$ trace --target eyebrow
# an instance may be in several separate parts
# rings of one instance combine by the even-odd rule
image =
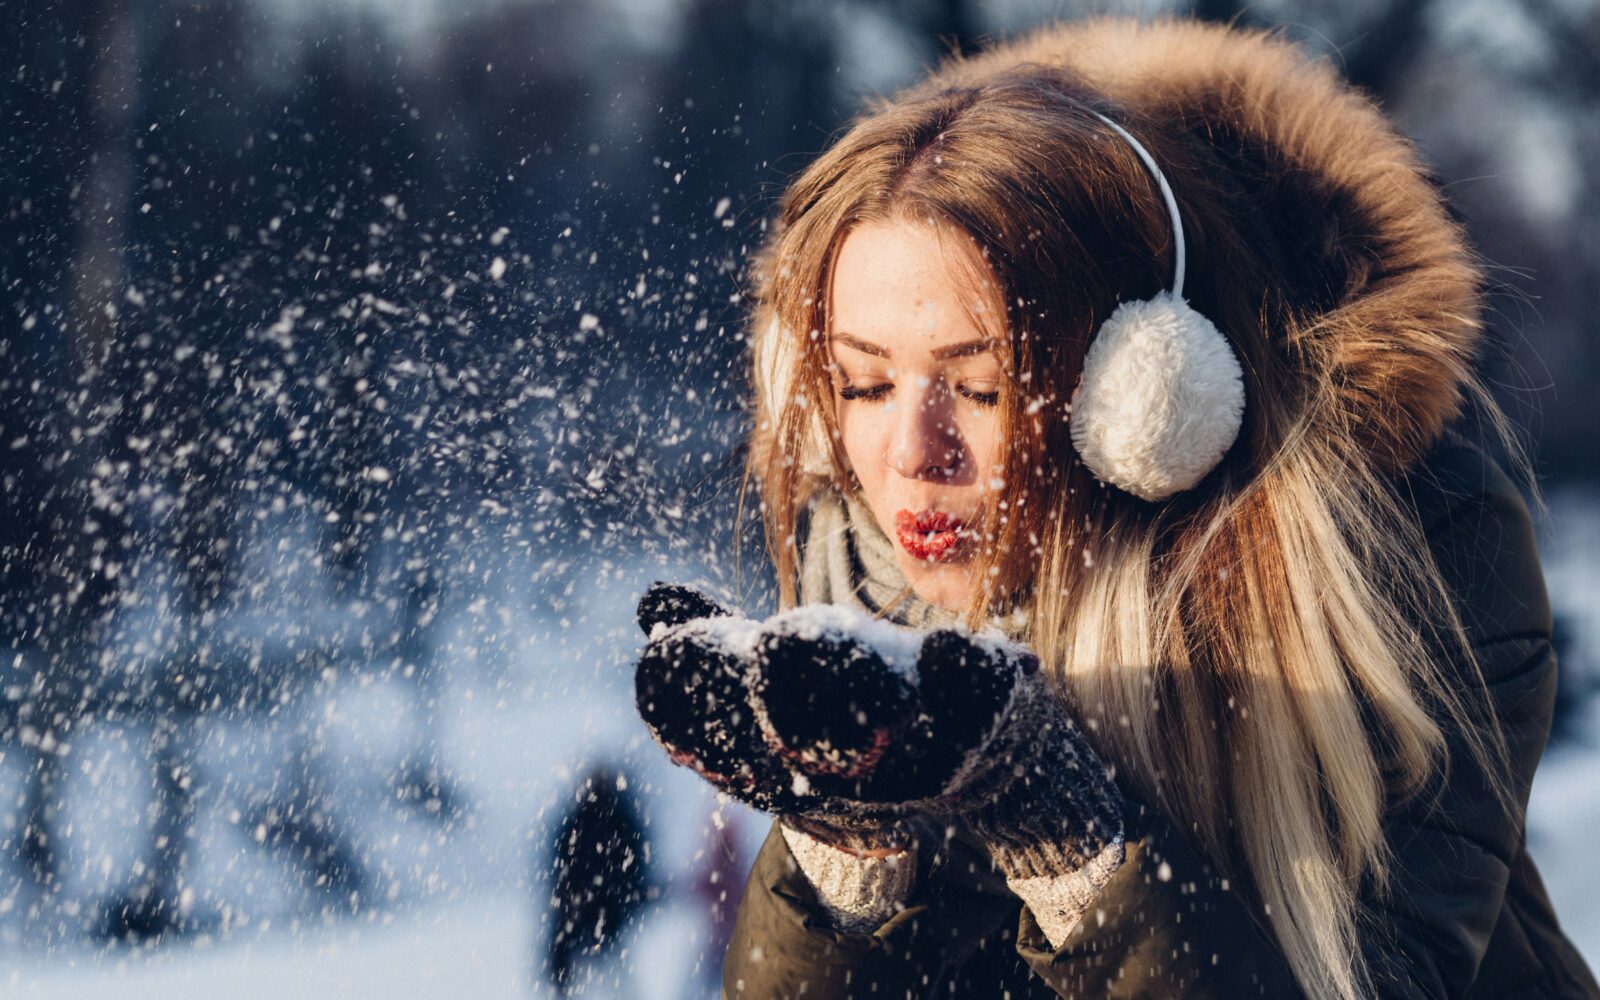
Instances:
[[[995,345],[991,338],[982,338],[935,349],[931,354],[936,361],[971,356],[990,349]],[[847,333],[837,332],[830,339],[872,356],[887,358],[889,353],[880,346],[859,339]]]

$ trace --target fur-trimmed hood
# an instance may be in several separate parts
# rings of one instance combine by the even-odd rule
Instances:
[[[1350,428],[1380,466],[1400,470],[1412,465],[1463,408],[1465,381],[1485,343],[1481,322],[1484,272],[1410,141],[1396,130],[1370,98],[1344,80],[1328,59],[1311,57],[1278,33],[1174,18],[1149,21],[1105,15],[1047,27],[969,57],[953,59],[901,96],[971,85],[1020,62],[1064,68],[1117,104],[1159,120],[1173,122],[1212,147],[1257,211],[1264,212],[1293,261],[1292,271],[1318,286],[1308,321],[1283,334],[1296,342],[1284,345],[1314,369],[1304,373],[1330,391],[1335,421]],[[755,337],[756,373],[780,390],[794,358],[770,328]]]
[[[1461,382],[1481,346],[1481,270],[1409,141],[1397,132],[1368,97],[1345,81],[1328,59],[1313,59],[1276,33],[1177,19],[1141,22],[1105,17],[1053,26],[944,69],[927,85],[944,87],[1019,61],[1064,66],[1115,101],[1158,117],[1177,120],[1234,159],[1255,200],[1294,228],[1285,241],[1317,256],[1318,270],[1336,280],[1332,304],[1310,330],[1300,333],[1326,345],[1328,370],[1315,373],[1336,388],[1342,412],[1384,464],[1409,466],[1462,408]]]

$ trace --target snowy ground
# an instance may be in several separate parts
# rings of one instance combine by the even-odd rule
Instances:
[[[1559,921],[1600,976],[1600,866],[1595,859],[1596,830],[1600,830],[1600,697],[1588,697],[1573,728],[1577,739],[1549,749],[1535,777],[1528,817],[1530,850],[1554,903]],[[1600,681],[1600,494],[1585,488],[1552,491],[1548,496],[1549,518],[1538,525],[1546,584],[1552,606],[1571,631],[1571,644],[1560,665],[1568,683],[1592,691]]]
[[[98,950],[67,932],[40,946],[21,899],[0,898],[0,930],[12,933],[13,946],[0,945],[0,997],[236,997],[538,997],[555,994],[539,981],[536,959],[547,930],[542,907],[551,836],[577,782],[596,764],[621,769],[643,809],[663,896],[613,957],[580,973],[574,995],[671,1000],[716,995],[710,981],[709,920],[691,888],[712,840],[713,813],[732,824],[747,863],[766,831],[764,820],[733,805],[719,809],[707,786],[689,772],[669,765],[650,740],[632,705],[631,664],[640,640],[632,605],[651,578],[704,579],[692,567],[631,564],[593,582],[560,620],[473,621],[496,607],[457,609],[440,638],[447,679],[425,687],[401,676],[352,674],[317,697],[276,715],[200,721],[192,734],[200,785],[189,880],[196,912],[226,913],[228,928],[149,950]],[[142,851],[146,768],[140,727],[97,724],[78,731],[69,755],[58,848],[64,861],[61,913],[70,925],[120,884]],[[293,869],[252,841],[239,809],[254,794],[299,786],[316,788],[311,802],[330,811],[371,875],[367,903],[330,920],[315,911],[328,900],[291,888]],[[395,808],[389,778],[418,754],[450,777],[462,800],[455,820]],[[20,801],[24,759],[0,754],[0,801]],[[520,643],[485,644],[489,631],[536,637]]]
[[[703,951],[708,929],[702,909],[684,887],[685,876],[697,868],[715,802],[692,775],[657,762],[628,705],[608,696],[555,705],[495,704],[467,689],[456,692],[438,741],[472,793],[474,824],[450,837],[427,873],[434,896],[332,922],[267,917],[221,941],[190,941],[150,951],[95,952],[64,949],[42,958],[8,955],[0,966],[0,996],[174,1000],[225,995],[236,1000],[304,998],[534,998],[557,995],[536,979],[534,960],[543,931],[538,911],[537,845],[557,811],[552,805],[596,755],[628,764],[645,802],[656,847],[672,882],[664,898],[612,959],[581,977],[574,995],[661,1000],[715,997],[715,987],[695,980],[708,965]],[[766,830],[754,815],[728,806],[748,859]],[[225,893],[240,877],[220,873],[211,892]],[[413,862],[430,855],[413,847],[392,852]]]
[[[232,1000],[264,1000],[383,997],[387,1000],[432,1000],[555,997],[555,991],[532,980],[527,962],[534,927],[525,898],[486,895],[427,910],[397,915],[383,926],[343,926],[312,932],[282,933],[240,945],[200,948],[182,945],[131,958],[95,954],[11,963],[0,975],[6,997],[76,1000],[83,997],[152,1000],[227,996]],[[629,941],[622,958],[584,978],[572,995],[663,1000],[717,996],[709,981],[697,982],[682,945],[692,942],[698,916],[681,905],[664,909]]]

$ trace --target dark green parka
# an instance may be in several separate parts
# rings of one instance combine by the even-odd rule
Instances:
[[[1032,62],[1064,68],[1123,108],[1177,125],[1212,148],[1217,168],[1207,181],[1257,217],[1309,330],[1294,354],[1328,388],[1323,401],[1361,438],[1415,509],[1486,673],[1489,696],[1509,750],[1515,810],[1501,808],[1458,736],[1450,735],[1447,776],[1435,794],[1389,803],[1384,828],[1394,853],[1393,892],[1382,899],[1364,892],[1362,944],[1381,996],[1415,998],[1600,998],[1600,988],[1560,930],[1525,843],[1524,813],[1532,777],[1548,736],[1556,687],[1551,615],[1528,510],[1514,484],[1477,443],[1458,434],[1464,372],[1482,356],[1481,271],[1409,143],[1333,67],[1270,35],[1181,20],[1146,22],[1110,17],[1059,25],[943,68],[911,94],[982,84],[992,73]],[[1130,805],[1127,860],[1060,948],[1051,948],[1030,915],[967,837],[923,847],[918,884],[908,906],[871,934],[839,934],[774,828],[752,870],[724,964],[726,997],[1232,998],[1300,995],[1267,922],[1163,814],[1125,789]],[[1204,253],[1205,218],[1192,221],[1197,268],[1217,267]],[[756,338],[756,360],[782,366],[782,352]],[[1478,682],[1440,653],[1463,687]],[[1172,177],[1179,202],[1194,178]]]
[[[756,998],[1050,997],[1189,998],[1293,997],[1301,995],[1263,917],[1219,878],[1182,832],[1130,794],[1129,849],[1124,864],[1062,947],[1051,948],[1029,913],[993,870],[981,848],[963,836],[925,853],[910,904],[871,934],[844,935],[835,930],[774,826],[753,866],[724,963],[724,995]],[[1405,483],[1475,646],[1510,753],[1517,812],[1500,809],[1459,739],[1450,740],[1449,781],[1438,796],[1419,796],[1390,810],[1384,827],[1395,852],[1393,893],[1381,903],[1371,902],[1365,947],[1382,997],[1518,1000],[1525,998],[1600,998],[1600,989],[1558,924],[1527,848],[1523,815],[1534,771],[1548,736],[1555,697],[1557,662],[1551,646],[1551,616],[1528,509],[1511,480],[1478,446],[1452,431],[1429,454]]]

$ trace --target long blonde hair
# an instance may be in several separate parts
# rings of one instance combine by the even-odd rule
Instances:
[[[1025,609],[1032,642],[1080,720],[1135,790],[1161,805],[1264,912],[1301,986],[1312,996],[1354,998],[1369,988],[1357,941],[1361,880],[1383,890],[1391,861],[1380,825],[1388,795],[1420,791],[1443,763],[1442,724],[1458,726],[1485,765],[1504,760],[1497,729],[1470,721],[1488,702],[1445,681],[1435,656],[1474,657],[1417,519],[1392,489],[1399,458],[1378,439],[1335,374],[1349,357],[1318,323],[1344,289],[1365,278],[1357,252],[1337,264],[1307,256],[1251,202],[1212,148],[1164,122],[1110,102],[1063,68],[1024,64],[913,91],[875,106],[792,182],[754,270],[752,379],[757,392],[744,484],[758,483],[767,543],[777,568],[781,607],[796,603],[798,514],[816,489],[857,489],[840,445],[825,351],[830,267],[851,227],[872,220],[933,217],[970,236],[1006,322],[1001,411],[1009,462],[983,523],[995,526],[979,559],[966,622],[975,628],[1003,610]],[[1179,198],[1189,240],[1188,300],[1229,335],[1246,375],[1247,414],[1236,445],[1200,486],[1157,505],[1099,485],[1075,458],[1065,410],[1091,334],[1119,300],[1150,297],[1171,273],[1172,237],[1160,199],[1133,151],[1088,109],[1119,119],[1156,155]],[[1476,323],[1478,267],[1465,250],[1445,255],[1436,308]],[[1444,359],[1463,398],[1474,401],[1513,458],[1527,463],[1510,425],[1464,355]]]

